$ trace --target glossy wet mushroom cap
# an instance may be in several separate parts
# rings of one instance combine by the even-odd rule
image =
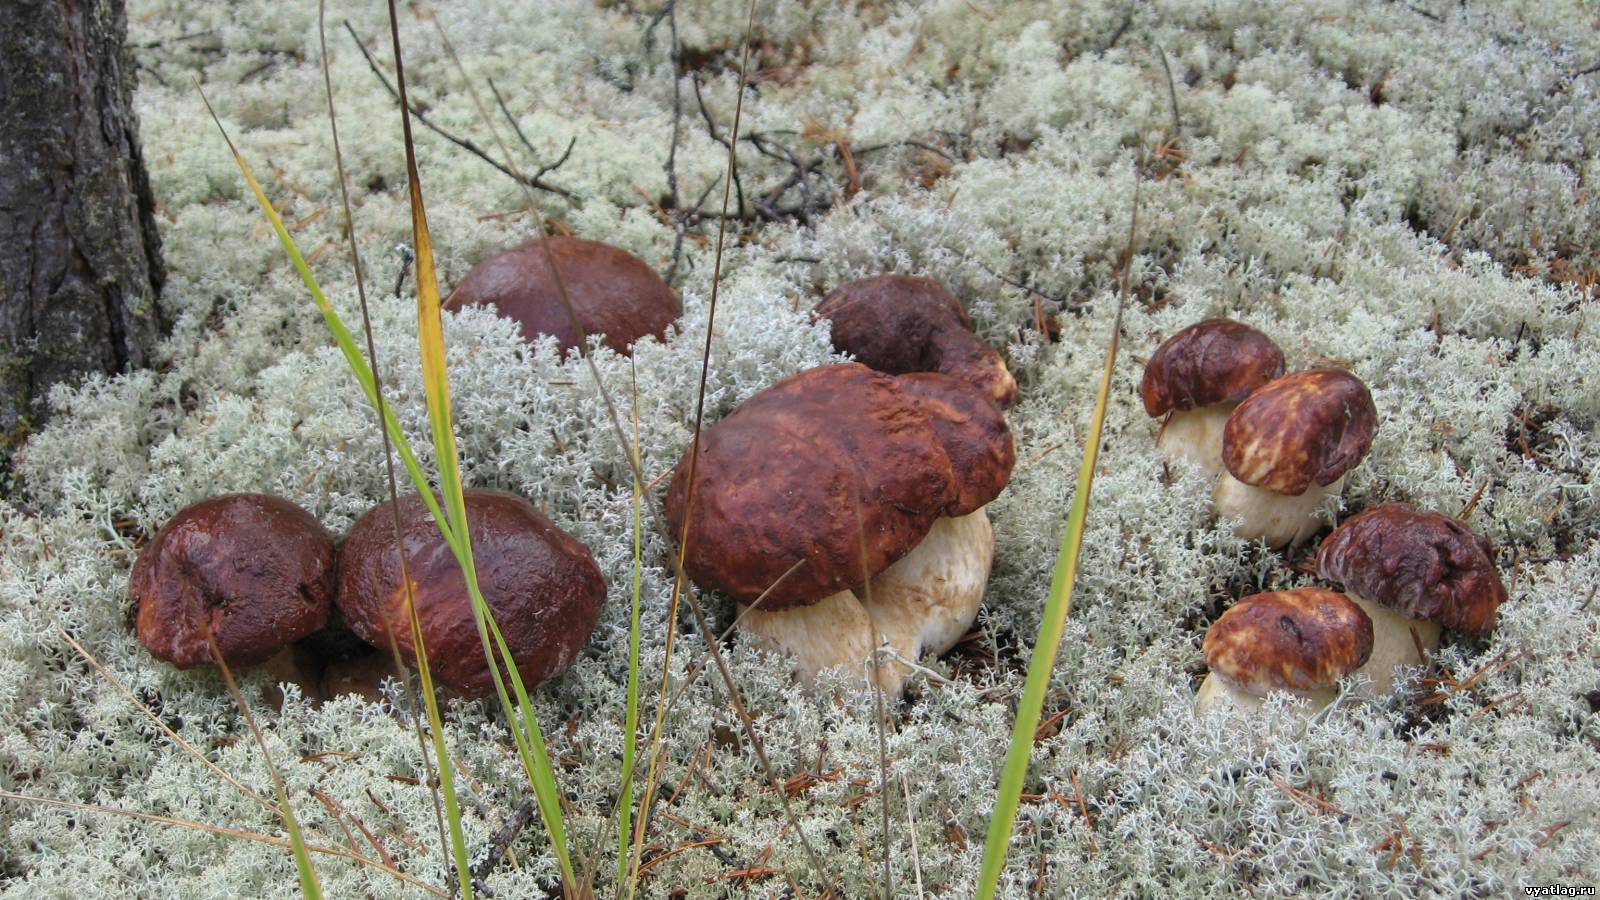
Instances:
[[[1229,319],[1208,319],[1180,330],[1161,344],[1146,364],[1140,386],[1140,396],[1148,416],[1158,417],[1174,410],[1189,410],[1220,403],[1239,403],[1259,388],[1282,376],[1285,370],[1284,354],[1272,340],[1253,328]]]
[[[972,323],[958,298],[933,279],[898,275],[882,275],[845,284],[828,294],[815,309],[816,317],[830,319],[833,347],[853,355],[858,362],[884,373],[942,372],[968,382],[1004,408],[1016,401],[1017,387],[999,354],[974,332]]]
[[[603,243],[571,237],[552,237],[546,242],[586,335],[603,335],[606,346],[625,355],[638,339],[649,334],[664,340],[667,329],[680,316],[680,304],[669,286],[643,261],[624,250]],[[464,277],[443,304],[446,309],[456,310],[471,305],[494,305],[501,316],[518,321],[530,343],[541,335],[555,335],[564,353],[577,346],[579,340],[551,272],[545,243],[536,238],[481,262]]]
[[[1405,616],[1471,634],[1482,634],[1493,630],[1499,606],[1508,598],[1488,542],[1457,520],[1436,513],[1421,511],[1403,503],[1377,505],[1345,521],[1322,543],[1317,559],[1319,577],[1343,585],[1347,591]]]
[[[563,673],[576,659],[594,627],[607,587],[587,547],[557,527],[523,497],[503,491],[467,490],[464,496],[479,585],[516,662],[526,688]],[[399,500],[401,527],[415,603],[434,678],[465,695],[480,696],[493,691],[492,675],[479,637],[462,573],[421,498],[412,494]],[[340,571],[336,603],[353,632],[386,653],[390,626],[403,657],[414,666],[416,655],[407,620],[390,504],[384,502],[357,520],[340,550]]]
[[[958,496],[959,489],[948,457],[920,400],[901,388],[897,379],[855,363],[811,369],[780,381],[757,394],[701,434],[685,567],[695,582],[749,604],[775,584],[762,607],[770,612],[813,603],[839,591],[854,588],[911,551]],[[689,452],[675,468],[665,505],[673,535],[680,534],[688,510]],[[804,564],[785,576],[798,561]]]
[[[1371,446],[1377,427],[1377,411],[1367,387],[1356,377],[1339,369],[1323,368],[1290,374],[1256,390],[1233,411],[1224,429],[1223,460],[1230,474],[1244,484],[1291,496],[1303,494],[1313,485],[1328,486],[1361,461]]]
[[[1329,686],[1365,663],[1373,647],[1372,623],[1363,611],[1341,593],[1313,588],[1263,593],[1245,597],[1224,613],[1207,631],[1203,644],[1205,660],[1212,673],[1239,690],[1260,696],[1275,690],[1308,691]]]
[[[136,630],[139,640],[156,657],[184,669],[215,662],[206,635],[208,628],[225,661],[233,667],[263,663],[291,644],[323,628],[328,620],[334,585],[335,550],[332,537],[312,515],[288,499],[262,494],[243,493],[211,497],[184,508],[163,525],[140,553],[130,576],[129,595],[136,605]]]

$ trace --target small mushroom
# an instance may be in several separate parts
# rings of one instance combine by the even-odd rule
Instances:
[[[1508,596],[1493,560],[1489,543],[1457,520],[1399,503],[1377,505],[1347,520],[1322,543],[1317,558],[1318,577],[1343,585],[1347,595],[1373,619],[1377,644],[1365,669],[1379,692],[1392,691],[1397,667],[1423,665],[1425,654],[1438,648],[1441,627],[1479,636],[1493,630],[1499,606]]]
[[[1213,623],[1204,637],[1203,650],[1209,671],[1199,690],[1196,703],[1200,714],[1230,706],[1249,713],[1258,710],[1269,693],[1282,690],[1310,700],[1313,710],[1320,709],[1337,697],[1336,681],[1362,667],[1373,651],[1373,623],[1358,605],[1342,594],[1317,587],[1254,594],[1240,600]]]
[[[275,677],[300,684],[312,693],[317,679],[303,671],[290,645],[322,629],[328,621],[333,596],[335,555],[333,539],[314,516],[286,498],[242,492],[209,498],[185,507],[160,528],[133,565],[128,591],[136,606],[136,635],[152,655],[182,669],[215,663],[212,644],[230,668],[268,663]]]
[[[688,453],[679,463],[667,496],[668,519],[676,534],[689,521],[686,570],[696,583],[728,593],[740,604],[743,625],[795,659],[801,678],[809,683],[824,669],[841,668],[864,679],[876,647],[887,644],[897,658],[876,668],[878,685],[897,697],[920,654],[947,651],[975,619],[993,556],[993,535],[983,507],[1005,486],[1014,458],[1011,435],[999,410],[986,396],[958,379],[932,373],[895,378],[854,363],[804,371],[767,388],[701,435],[692,509],[687,494]]]
[[[861,364],[885,373],[941,372],[962,379],[982,391],[1003,408],[1015,403],[1018,387],[999,354],[973,331],[973,326],[959,299],[931,278],[887,274],[845,284],[827,295],[815,309],[816,317],[830,319],[833,348],[853,355]]]
[[[1157,438],[1157,445],[1168,458],[1186,459],[1199,465],[1209,477],[1223,473],[1222,437],[1225,424],[1235,408],[1254,391],[1285,374],[1284,355],[1274,342],[1259,331],[1229,319],[1207,319],[1183,329],[1162,342],[1146,364],[1139,391],[1146,413],[1153,418],[1166,416]]]
[[[553,258],[585,335],[603,335],[605,344],[618,353],[629,354],[634,343],[646,334],[664,340],[667,329],[680,316],[680,306],[672,290],[645,262],[623,250],[603,243],[571,237],[551,237],[547,241],[531,240],[474,265],[446,300],[443,307],[454,311],[470,305],[493,305],[501,316],[520,322],[524,337],[530,342],[543,335],[555,335],[564,354],[579,345],[579,339],[551,272],[549,256]]]
[[[587,547],[554,525],[524,498],[508,492],[476,489],[465,491],[467,522],[480,589],[510,650],[524,684],[528,688],[563,673],[576,660],[596,622],[607,587]],[[421,498],[413,494],[399,500],[399,515],[414,603],[434,679],[466,696],[482,696],[494,691],[493,678],[474,618],[464,576]],[[340,570],[335,603],[356,635],[387,654],[389,630],[407,664],[415,664],[416,652],[411,635],[389,502],[367,511],[352,527],[340,551]]]
[[[1212,495],[1219,515],[1239,521],[1235,533],[1249,540],[1260,539],[1274,547],[1301,543],[1325,523],[1319,512],[1325,497],[1342,489],[1344,474],[1360,462],[1370,447],[1377,427],[1377,413],[1368,389],[1358,378],[1341,370],[1323,368],[1294,373],[1267,384],[1242,401],[1227,420],[1223,435],[1223,461],[1226,467]]]

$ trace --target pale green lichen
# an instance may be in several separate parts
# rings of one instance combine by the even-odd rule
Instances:
[[[816,771],[791,800],[802,829],[848,897],[873,894],[886,839],[900,895],[970,896],[1010,718],[1071,492],[1112,312],[1114,274],[1142,164],[1134,280],[1078,592],[1037,749],[1003,887],[1005,895],[1502,894],[1528,884],[1600,881],[1600,676],[1595,640],[1600,623],[1600,308],[1576,283],[1600,266],[1593,208],[1600,98],[1600,37],[1584,4],[1175,3],[1117,7],[948,1],[915,6],[758,3],[760,86],[746,93],[745,123],[822,166],[807,224],[765,221],[728,246],[706,401],[712,420],[779,377],[835,358],[807,311],[822,290],[882,270],[932,275],[964,297],[983,336],[1005,347],[1025,396],[1011,416],[1020,458],[1011,487],[991,506],[998,553],[976,646],[997,651],[929,663],[949,684],[915,683],[888,736],[892,834],[880,832],[877,739],[870,696],[802,694],[777,661],[736,637],[728,659],[780,779]],[[222,490],[275,490],[341,530],[385,494],[380,442],[367,407],[187,84],[198,75],[309,254],[342,316],[355,320],[320,91],[314,4],[139,0],[130,15],[145,79],[138,102],[171,274],[162,304],[175,325],[157,368],[55,392],[56,422],[26,446],[17,495],[0,509],[0,789],[277,833],[273,818],[176,749],[58,637],[66,627],[172,726],[259,793],[271,794],[266,769],[217,676],[154,663],[131,637],[123,598],[134,542],[187,502]],[[1297,368],[1336,360],[1370,383],[1383,421],[1371,455],[1349,478],[1346,508],[1396,499],[1455,514],[1495,541],[1512,596],[1492,637],[1447,640],[1432,678],[1476,679],[1460,689],[1413,682],[1400,697],[1375,697],[1362,682],[1310,723],[1272,711],[1248,724],[1193,717],[1204,625],[1240,594],[1309,582],[1286,558],[1240,542],[1214,520],[1198,473],[1161,463],[1134,391],[1141,361],[1162,337],[1200,317],[1225,313],[1269,332]],[[592,547],[612,589],[593,641],[571,673],[535,694],[579,848],[609,847],[621,749],[631,521],[626,463],[586,369],[481,312],[446,324],[466,480],[523,492]],[[664,270],[675,234],[655,213],[674,116],[668,26],[622,7],[563,0],[534,13],[508,1],[452,5],[445,26],[480,92],[492,77],[535,149],[520,166],[548,163],[578,137],[546,210],[582,234],[620,244]],[[729,882],[735,864],[785,866],[817,886],[714,675],[699,673],[667,718],[653,853],[716,836],[724,855],[688,848],[653,865],[645,895],[776,895],[783,879]],[[143,821],[5,801],[0,866],[8,896],[249,896],[292,893],[295,867],[286,850]],[[303,825],[333,844],[359,819],[407,872],[441,888],[450,882],[404,706],[345,699],[312,709],[293,696],[281,712],[258,710]],[[378,340],[397,414],[428,464],[411,300],[390,296],[410,233],[395,106],[340,28],[328,34]],[[615,398],[638,396],[645,475],[665,474],[689,441],[713,256],[702,224],[683,248],[684,321],[668,341],[595,358]],[[417,146],[444,283],[531,230],[522,195],[506,177],[422,130]],[[503,722],[484,704],[450,708],[468,842],[480,849],[527,793]],[[676,23],[721,138],[732,122],[742,1],[680,3]],[[405,19],[410,84],[437,123],[492,147],[435,30]],[[715,210],[725,161],[684,80],[679,195]],[[652,535],[645,548],[643,673],[651,685],[662,668],[668,572]],[[499,896],[537,895],[556,870],[543,838],[529,833],[487,881]],[[319,857],[329,896],[417,894],[378,871]],[[789,166],[740,143],[741,179],[750,199],[788,176]],[[385,58],[382,4],[330,8]],[[1061,314],[1062,342],[1045,344],[1028,326],[1036,303]],[[853,144],[861,191],[852,197],[829,134]],[[1184,157],[1148,158],[1177,122]],[[702,652],[692,632],[672,661],[680,677]],[[614,894],[611,861],[598,865],[600,894]]]

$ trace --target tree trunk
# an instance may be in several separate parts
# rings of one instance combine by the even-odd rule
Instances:
[[[74,381],[91,372],[113,373],[146,364],[162,329],[156,299],[164,278],[154,207],[131,105],[134,77],[126,42],[125,0],[6,0],[0,19],[0,459],[7,456],[45,415],[43,396],[52,384]]]

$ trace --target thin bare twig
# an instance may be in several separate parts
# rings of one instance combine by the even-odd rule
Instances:
[[[503,174],[526,186],[558,195],[569,200],[577,200],[578,196],[574,192],[535,178],[528,178],[519,174],[505,163],[494,158],[472,141],[458,136],[436,124],[414,104],[407,103],[407,107],[411,115],[428,129],[473,155]],[[395,100],[400,103],[400,95],[357,34],[349,21],[345,20],[344,25],[373,72]]]

